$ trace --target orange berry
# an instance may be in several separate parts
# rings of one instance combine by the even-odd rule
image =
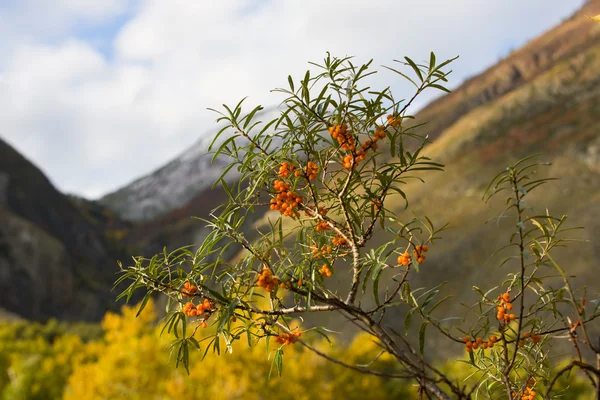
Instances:
[[[332,276],[332,272],[328,266],[327,264],[323,264],[323,265],[319,271],[320,275],[324,277],[330,277]]]
[[[201,328],[205,328],[207,327],[207,323],[203,320],[202,320],[199,325]]]
[[[190,283],[191,282],[185,282],[184,285],[184,289],[182,290],[182,294],[187,297],[193,297],[198,290],[198,288]]]

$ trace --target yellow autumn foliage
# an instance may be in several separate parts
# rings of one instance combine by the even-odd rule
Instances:
[[[43,325],[24,321],[16,323],[0,323],[0,400],[46,400],[63,398],[67,400],[124,399],[235,399],[292,398],[296,400],[309,399],[363,399],[418,398],[417,388],[408,382],[362,374],[332,363],[306,349],[298,343],[284,347],[283,375],[278,377],[275,366],[271,372],[271,361],[275,344],[271,342],[270,353],[263,342],[250,348],[243,340],[235,342],[231,353],[217,355],[210,352],[201,360],[207,342],[201,342],[202,350],[192,354],[189,376],[182,367],[175,369],[166,349],[172,339],[168,334],[160,336],[156,323],[155,305],[150,301],[145,310],[136,318],[136,307],[124,307],[121,314],[107,313],[101,324],[102,332],[88,326],[70,330],[56,327],[56,321]],[[301,337],[320,350],[351,365],[364,365],[370,363],[379,353],[379,346],[367,335],[358,335],[348,346],[338,342],[330,344],[315,334],[307,333]],[[559,388],[567,390],[572,399],[588,399],[587,382],[564,378],[557,383]],[[440,368],[463,381],[472,371],[462,362],[455,360],[443,364]],[[397,365],[389,355],[383,355],[369,368],[394,373]],[[210,331],[210,327],[198,334],[197,339],[202,340],[202,332]]]
[[[262,399],[274,394],[279,398],[310,399],[363,399],[366,392],[370,399],[409,398],[409,392],[416,392],[401,381],[361,374],[330,362],[296,344],[284,347],[283,377],[278,377],[274,366],[270,379],[271,363],[264,343],[250,347],[242,341],[234,342],[232,353],[218,355],[210,353],[201,361],[204,348],[191,357],[190,374],[182,367],[175,369],[168,359],[168,352],[162,351],[172,339],[165,334],[162,338],[154,324],[155,314],[153,305],[149,303],[139,317],[135,319],[135,308],[124,307],[122,315],[108,313],[102,323],[105,334],[105,343],[94,342],[87,345],[84,353],[95,360],[77,365],[69,378],[64,398],[68,400],[93,399],[167,399],[185,398],[189,400],[210,398],[215,399]],[[350,364],[367,364],[379,354],[379,347],[367,335],[359,335],[347,348],[337,344],[333,346],[323,340],[315,340],[314,346]],[[376,364],[380,369],[392,372],[395,362],[383,355]]]

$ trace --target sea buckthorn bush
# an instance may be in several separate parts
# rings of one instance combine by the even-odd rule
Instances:
[[[391,78],[407,79],[416,89],[407,100],[397,100],[388,87],[379,90],[368,86],[373,62],[355,66],[352,58],[327,57],[299,81],[288,77],[288,88],[275,90],[284,95],[279,116],[265,123],[260,121],[262,106],[243,112],[244,99],[234,107],[224,105],[217,122],[224,125],[210,146],[215,158],[227,157],[232,161],[217,182],[230,198],[204,221],[211,231],[195,252],[186,247],[147,258],[136,257],[116,283],[132,280],[121,296],[129,299],[138,288],[146,292],[139,313],[154,293],[166,294],[168,302],[162,330],[175,335],[171,356],[189,370],[191,359],[200,362],[209,350],[233,352],[234,343],[242,340],[252,347],[264,340],[272,369],[282,375],[285,346],[300,346],[337,365],[366,374],[411,381],[422,398],[493,398],[530,399],[563,396],[565,374],[577,373],[589,380],[590,390],[598,390],[600,368],[595,359],[600,352],[598,340],[590,335],[589,325],[599,316],[596,300],[586,301],[588,293],[571,287],[571,278],[552,257],[555,248],[567,244],[566,217],[532,214],[526,196],[549,180],[535,175],[543,165],[529,157],[512,164],[493,178],[482,199],[490,202],[507,193],[503,218],[513,218],[515,230],[507,232],[507,245],[499,250],[511,269],[503,282],[492,283],[486,291],[476,288],[478,299],[461,318],[440,318],[439,312],[452,297],[436,298],[444,293],[443,282],[429,289],[413,289],[409,283],[414,274],[427,274],[428,256],[434,252],[446,224],[403,212],[410,207],[408,183],[442,171],[444,166],[426,156],[427,137],[423,137],[409,112],[414,100],[426,90],[446,90],[449,60],[438,63],[433,52],[425,65],[404,57],[394,68],[385,67]],[[365,364],[349,364],[312,345],[316,337],[332,335],[326,327],[308,325],[300,316],[337,312],[374,340],[381,353]],[[434,330],[456,350],[464,367],[458,374],[450,368],[437,368],[444,362],[426,357],[426,337]],[[392,307],[405,313],[404,332],[384,323],[385,312]],[[570,341],[574,354],[558,358],[552,348],[554,341]],[[377,366],[381,356],[396,363],[394,371],[382,371]],[[194,333],[208,325],[212,329],[200,342]],[[240,175],[234,184],[227,174],[234,167]],[[257,227],[253,213],[267,214]]]

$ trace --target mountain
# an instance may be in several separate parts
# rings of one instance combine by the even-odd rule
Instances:
[[[147,221],[166,214],[181,207],[185,208],[187,203],[196,201],[199,195],[209,189],[222,173],[224,167],[229,163],[225,157],[217,157],[212,163],[212,156],[207,154],[209,145],[221,127],[217,126],[203,134],[199,140],[179,156],[156,170],[115,191],[100,198],[99,203],[117,212],[122,218],[132,221]],[[272,119],[275,115],[277,108],[271,106],[256,114],[256,118]],[[228,179],[236,180],[235,170],[230,170],[227,175]]]
[[[96,223],[82,212],[73,200],[59,192],[40,170],[0,138],[0,300],[0,309],[29,319],[44,320],[51,317],[64,319],[93,320],[100,318],[107,309],[114,307],[114,295],[110,292],[117,270],[116,259],[122,255],[105,235],[105,228],[109,226]]]
[[[554,28],[531,41],[479,75],[472,77],[451,93],[432,102],[416,115],[416,123],[427,122],[418,132],[428,135],[433,143],[426,148],[430,155],[448,164],[448,173],[433,177],[439,194],[449,206],[448,197],[455,199],[459,211],[472,199],[477,200],[485,183],[508,162],[523,155],[542,152],[549,158],[569,167],[559,170],[555,167],[548,172],[563,177],[562,190],[575,184],[594,193],[598,163],[600,110],[598,106],[600,85],[598,80],[600,44],[600,27],[585,16],[600,14],[600,0],[591,0],[573,15]],[[187,152],[164,167],[117,192],[102,199],[102,203],[127,217],[140,217],[146,212],[138,204],[161,204],[155,210],[163,210],[162,217],[142,225],[151,232],[152,240],[145,239],[145,244],[154,249],[164,244],[179,245],[194,243],[201,237],[201,222],[190,220],[192,215],[204,217],[224,198],[224,194],[208,189],[212,179],[227,161],[219,161],[216,167],[208,164],[208,158],[204,153],[209,137],[205,137]],[[458,223],[458,213],[450,213],[434,201],[431,206],[442,220],[449,218]],[[563,211],[575,209],[587,199],[569,196],[569,208],[557,207]],[[426,197],[421,204],[430,204],[435,197]],[[485,210],[484,206],[477,203],[472,210]],[[120,198],[121,203],[112,206],[112,199]],[[422,188],[415,187],[417,197]],[[573,174],[583,174],[575,179]]]
[[[189,149],[166,165],[120,189],[101,198],[99,202],[115,211],[123,218],[129,220],[148,220],[182,206],[191,200],[202,190],[211,186],[221,173],[221,168],[225,165],[222,159],[218,159],[211,165],[211,158],[207,153],[208,147],[217,130],[212,130],[205,135]]]
[[[557,252],[556,257],[571,274],[577,275],[577,283],[588,286],[591,293],[597,293],[600,282],[596,268],[600,260],[600,159],[600,27],[585,16],[600,14],[600,0],[591,0],[572,16],[479,75],[467,81],[452,93],[431,103],[416,116],[417,123],[431,121],[419,129],[421,134],[428,134],[433,140],[424,150],[427,155],[446,164],[446,172],[425,174],[426,184],[410,184],[404,189],[410,198],[412,210],[418,215],[426,215],[438,224],[449,222],[451,227],[433,247],[415,285],[431,285],[431,275],[438,282],[445,280],[449,282],[447,291],[468,303],[472,285],[490,288],[501,284],[508,271],[507,266],[499,268],[499,260],[509,255],[505,252],[488,260],[489,255],[508,242],[508,236],[514,228],[514,220],[496,217],[502,213],[505,195],[486,204],[480,199],[489,181],[508,164],[528,155],[539,153],[538,162],[549,162],[551,166],[538,168],[539,177],[554,177],[560,179],[540,187],[526,197],[525,206],[537,215],[545,214],[547,208],[553,216],[569,215],[567,226],[586,228],[570,232],[568,237],[582,239]],[[400,198],[394,208],[400,210],[403,204]],[[542,272],[550,275],[555,272],[549,269]]]
[[[417,123],[430,121],[419,128],[419,133],[430,136],[432,142],[424,150],[425,154],[448,165],[445,172],[424,174],[426,184],[410,183],[404,189],[411,201],[411,210],[417,215],[426,215],[439,226],[449,221],[451,227],[431,249],[419,275],[413,277],[413,287],[448,281],[444,293],[459,296],[457,301],[468,302],[474,298],[473,285],[489,288],[502,284],[508,267],[498,268],[500,254],[488,260],[489,255],[507,243],[515,221],[494,218],[503,210],[503,199],[496,199],[487,204],[480,199],[491,178],[508,164],[530,154],[542,153],[538,160],[550,162],[551,166],[539,170],[539,175],[556,177],[561,179],[543,186],[528,196],[526,205],[539,214],[545,213],[546,206],[553,215],[570,215],[568,226],[585,226],[584,230],[571,232],[571,236],[582,240],[561,251],[556,257],[570,272],[578,276],[577,284],[587,284],[594,293],[600,284],[595,267],[600,261],[600,158],[600,27],[585,16],[600,14],[600,0],[593,0],[586,3],[580,11],[510,55],[496,65],[467,81],[452,93],[433,102],[416,115]],[[142,237],[144,232],[152,232],[142,246],[150,255],[166,244],[170,248],[200,242],[206,233],[202,222],[191,219],[192,215],[204,217],[225,198],[224,193],[205,189],[181,207],[153,221],[141,225],[131,231]],[[390,311],[387,315],[390,321],[403,321],[403,316]],[[400,211],[405,204],[399,197],[390,207]],[[345,285],[346,275],[335,276],[338,285]],[[374,246],[383,239],[379,232],[374,235]],[[446,312],[462,315],[460,308]],[[256,212],[256,222],[264,214]],[[329,323],[336,317],[328,314]]]
[[[529,85],[543,74],[551,70],[558,64],[583,54],[598,43],[600,33],[597,24],[592,23],[588,17],[598,13],[598,2],[594,0],[588,0],[581,9],[557,26],[531,41],[521,48],[514,51],[507,57],[478,75],[467,80],[451,93],[432,102],[420,111],[418,115],[420,121],[429,121],[427,131],[431,139],[439,137],[447,128],[455,123],[463,116],[483,105],[490,104],[506,95],[517,88]]]

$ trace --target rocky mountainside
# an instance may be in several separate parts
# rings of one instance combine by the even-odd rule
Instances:
[[[171,211],[181,207],[185,207],[186,203],[197,200],[199,195],[212,186],[215,181],[221,174],[227,163],[226,159],[218,158],[212,162],[212,156],[207,153],[210,144],[221,127],[217,126],[202,135],[200,139],[187,150],[164,166],[138,179],[126,186],[101,198],[99,203],[108,207],[118,213],[122,218],[132,221],[147,220],[167,214]],[[257,114],[257,118],[271,119],[275,114],[277,108],[269,108]],[[235,179],[235,171],[228,172],[228,179]]]
[[[212,165],[211,158],[207,153],[207,149],[217,130],[212,130],[190,148],[178,157],[159,169],[102,198],[100,203],[112,209],[127,220],[148,220],[168,212],[184,205],[191,200],[201,191],[211,186],[218,177],[224,164],[218,159]]]
[[[66,319],[91,320],[99,318],[106,310],[114,305],[114,297],[110,292],[117,271],[116,258],[122,255],[107,239],[103,227],[89,219],[72,200],[55,189],[43,173],[4,141],[0,140],[0,309],[28,318],[42,320],[52,317]]]
[[[553,68],[561,62],[583,53],[591,47],[597,45],[600,40],[600,31],[597,25],[591,22],[588,16],[597,15],[599,4],[597,0],[588,0],[581,9],[557,26],[531,41],[521,48],[514,51],[508,56],[478,75],[469,79],[451,93],[432,102],[419,112],[418,116],[420,122],[429,121],[427,131],[431,139],[439,137],[445,130],[463,116],[483,105],[493,102],[520,87],[526,86],[540,76]]]

